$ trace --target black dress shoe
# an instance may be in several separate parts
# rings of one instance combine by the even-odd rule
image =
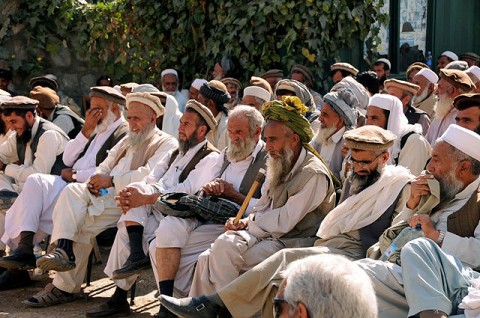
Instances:
[[[174,314],[181,317],[190,318],[216,318],[218,313],[221,311],[221,307],[219,305],[215,304],[209,300],[206,296],[202,296],[193,298],[188,298],[178,299],[170,296],[160,295],[159,299],[162,306],[164,307]]]
[[[99,306],[98,308],[87,311],[85,315],[87,317],[120,317],[127,316],[131,315],[131,311],[128,302],[117,304],[112,303],[108,301]]]
[[[145,270],[151,268],[150,259],[148,256],[145,256],[141,258],[133,261],[128,258],[123,267],[117,270],[116,270],[112,273],[112,277],[114,280],[118,280],[126,278],[136,274],[138,274],[143,270]]]
[[[15,249],[11,255],[4,257],[0,258],[0,266],[9,269],[18,269],[22,270],[27,269],[32,269],[36,268],[36,259],[33,253],[28,253],[21,249]]]
[[[5,270],[0,276],[0,291],[8,290],[25,287],[30,285],[34,282],[30,278],[29,273],[25,270]]]

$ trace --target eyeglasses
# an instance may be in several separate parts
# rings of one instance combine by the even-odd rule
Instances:
[[[376,161],[379,157],[383,155],[385,153],[381,153],[372,160],[369,161],[365,160],[362,161],[356,160],[351,157],[346,161],[352,166],[353,166],[357,165],[359,168],[363,169],[366,168],[371,164]]]
[[[273,306],[274,316],[275,318],[279,318],[281,316],[282,312],[282,304],[287,303],[289,302],[283,298],[273,298]]]

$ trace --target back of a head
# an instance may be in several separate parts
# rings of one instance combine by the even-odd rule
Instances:
[[[377,318],[377,309],[376,298],[372,282],[364,270],[344,256],[329,254],[312,256],[293,262],[284,273],[288,283],[285,288],[284,297],[290,305],[294,305],[300,302],[306,306],[311,318],[333,317],[338,318]]]

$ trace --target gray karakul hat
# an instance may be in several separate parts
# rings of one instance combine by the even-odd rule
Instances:
[[[9,99],[2,102],[1,102],[0,106],[2,110],[10,109],[17,110],[35,110],[39,102],[40,101],[23,96],[16,96]]]
[[[91,92],[90,93],[90,97],[98,97],[103,98],[117,104],[125,106],[126,102],[126,98],[120,93],[115,89],[113,87],[105,86],[96,86],[90,88]]]

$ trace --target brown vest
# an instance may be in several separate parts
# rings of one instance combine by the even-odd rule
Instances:
[[[453,233],[462,237],[470,237],[474,236],[474,232],[479,223],[480,219],[480,186],[471,196],[464,206],[457,211],[448,216],[447,223],[447,231]]]

